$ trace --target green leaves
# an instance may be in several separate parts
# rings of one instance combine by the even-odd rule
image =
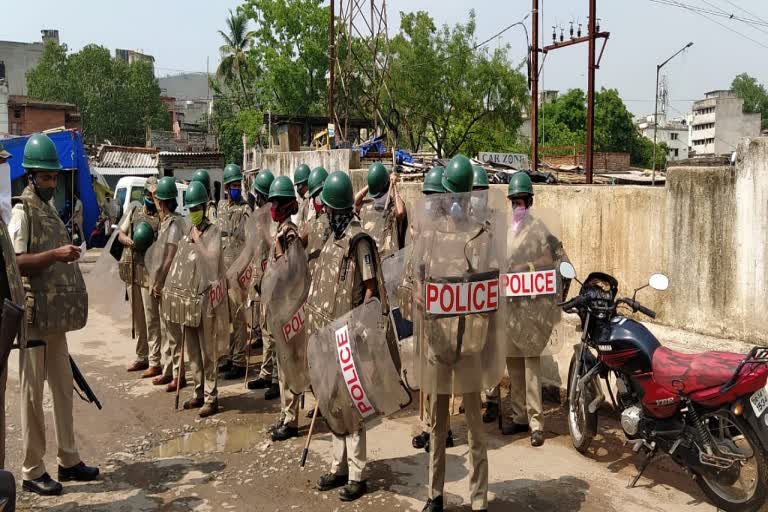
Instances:
[[[743,112],[748,113],[754,113],[758,112],[762,114],[762,128],[768,128],[768,94],[764,86],[758,82],[755,78],[745,73],[743,73],[736,76],[731,83],[731,88],[737,96],[744,100]]]
[[[46,45],[40,64],[28,73],[27,79],[30,96],[37,99],[72,103],[78,106],[81,113],[84,137],[88,140],[98,143],[108,140],[114,144],[144,145],[146,127],[168,130],[170,126],[169,114],[160,99],[160,89],[154,76],[152,66],[149,62],[141,61],[129,64],[113,59],[108,49],[95,45],[88,45],[75,54],[67,55],[65,46],[50,41]]]

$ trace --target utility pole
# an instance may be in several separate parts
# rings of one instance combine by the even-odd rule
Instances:
[[[530,77],[531,101],[531,169],[535,173],[538,169],[538,65],[539,40],[538,29],[538,0],[532,0],[532,39],[530,51],[530,67],[529,71]]]
[[[330,74],[329,85],[329,111],[328,115],[329,119],[329,124],[335,124],[335,109],[334,104],[335,82],[335,44],[336,40],[335,33],[335,4],[334,0],[330,0],[330,11],[329,34],[329,70]],[[333,147],[332,142],[329,135],[329,147]]]
[[[592,184],[593,180],[594,112],[595,71],[599,66],[607,40],[610,36],[610,32],[600,32],[597,22],[596,5],[596,0],[589,0],[589,13],[588,34],[584,37],[575,37],[571,36],[570,40],[563,41],[561,32],[561,42],[556,42],[543,48],[544,53],[557,49],[585,42],[588,42],[588,75],[587,98],[587,127],[585,154],[585,171],[587,184]],[[603,38],[603,43],[600,53],[595,60],[597,38]]]
[[[596,17],[596,0],[589,0],[588,47],[588,75],[587,98],[587,124],[585,165],[586,179],[587,184],[593,184],[593,160],[594,130],[594,104],[595,82],[595,49]]]

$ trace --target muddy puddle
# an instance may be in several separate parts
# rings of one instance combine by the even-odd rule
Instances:
[[[194,432],[186,433],[179,437],[165,441],[150,451],[151,456],[157,458],[165,458],[198,453],[215,453],[236,452],[253,447],[265,441],[263,429],[260,425],[223,425]]]

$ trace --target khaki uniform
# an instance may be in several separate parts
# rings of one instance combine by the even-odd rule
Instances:
[[[402,248],[400,246],[400,225],[396,218],[394,208],[394,197],[391,197],[388,206],[382,210],[377,210],[374,206],[374,201],[369,198],[364,199],[359,214],[360,220],[363,230],[373,238],[379,251],[380,257],[383,259]]]
[[[553,329],[559,318],[558,298],[555,294],[542,296],[517,298],[509,307],[506,323],[505,334],[510,343],[508,350],[512,357],[508,357],[506,361],[510,382],[510,399],[512,411],[512,422],[519,424],[528,424],[532,431],[543,431],[544,427],[541,380],[541,360],[540,355],[549,340]],[[560,260],[567,259],[560,242],[553,237],[543,222],[528,216],[517,228],[511,228],[507,250],[508,258],[506,272],[513,272],[515,267],[526,265],[533,271],[533,262],[546,253],[550,253],[556,269]],[[500,396],[499,385],[486,392],[488,400],[498,401]]]
[[[304,198],[299,200],[298,212],[296,215],[296,224],[299,229],[303,228],[304,225],[311,220],[310,214],[313,209],[311,205],[312,200],[307,193]]]
[[[358,221],[352,220],[339,241],[331,235],[323,247],[313,274],[306,307],[308,335],[310,335],[339,316],[362,304],[365,296],[364,282],[376,278],[380,297],[384,290],[378,284],[383,282],[380,268],[376,268],[375,242],[363,230]],[[344,474],[348,472],[350,480],[361,481],[366,462],[366,434],[363,424],[358,431],[345,436],[333,435],[333,457],[331,472],[335,474]]]
[[[162,351],[161,358],[162,362],[163,376],[177,378],[180,366],[180,350],[182,339],[182,331],[178,325],[167,321],[163,309],[162,299],[152,298],[159,303]],[[158,237],[165,232],[169,233],[166,240],[166,244],[178,246],[182,235],[181,230],[181,215],[173,211],[163,220],[160,223],[159,233]]]
[[[132,318],[137,337],[136,353],[137,361],[148,362],[150,367],[161,367],[161,336],[159,302],[150,292],[148,272],[144,263],[144,255],[126,247],[119,265],[120,275],[124,282],[130,285],[131,293]],[[136,226],[141,222],[147,222],[152,227],[156,240],[160,224],[159,217],[148,212],[144,206],[137,205],[123,220],[119,226],[120,231],[130,238]]]
[[[221,247],[221,231],[206,219],[200,227],[202,232],[199,242],[192,242],[191,230],[181,239],[163,291],[162,310],[168,324],[176,325],[184,337],[187,355],[193,375],[195,398],[204,398],[206,403],[216,403],[218,395],[217,384],[218,360],[228,352],[229,338],[228,323],[229,319],[228,302],[224,296],[216,307],[212,307],[209,292],[213,283],[204,279],[215,278],[220,281],[226,275]]]
[[[206,217],[210,222],[215,222],[218,216],[218,211],[216,202],[213,200],[209,200],[207,204],[206,211]]]
[[[78,264],[57,262],[37,274],[22,279],[26,295],[26,312],[29,338],[44,340],[48,346],[20,351],[20,372],[22,415],[23,456],[23,479],[37,479],[46,472],[43,460],[45,452],[45,428],[43,404],[43,383],[47,379],[53,400],[55,430],[58,446],[57,459],[59,466],[70,467],[81,461],[76,445],[73,421],[73,380],[65,332],[82,328],[87,322],[88,300],[84,282]],[[41,253],[70,243],[66,229],[54,208],[40,200],[29,185],[18,199],[13,211],[9,229],[16,254],[32,254]]]
[[[314,271],[320,256],[323,247],[331,235],[331,231],[327,215],[323,214],[312,219],[308,227],[308,235],[306,251],[308,262],[310,276],[314,276]]]
[[[228,200],[222,200],[219,204],[216,221],[216,225],[222,232],[222,247],[225,268],[229,268],[245,247],[245,225],[250,209],[246,203],[232,203]],[[238,292],[232,289],[228,295],[231,327],[228,357],[235,366],[246,367],[247,326],[246,317],[246,308],[238,304],[234,294]]]

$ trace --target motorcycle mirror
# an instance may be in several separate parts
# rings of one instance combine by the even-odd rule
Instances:
[[[576,279],[576,273],[575,269],[571,263],[566,261],[561,262],[559,267],[560,273],[564,278],[569,279]]]
[[[663,291],[667,289],[669,285],[669,280],[667,276],[661,273],[657,273],[650,276],[649,281],[649,286],[656,290]]]

